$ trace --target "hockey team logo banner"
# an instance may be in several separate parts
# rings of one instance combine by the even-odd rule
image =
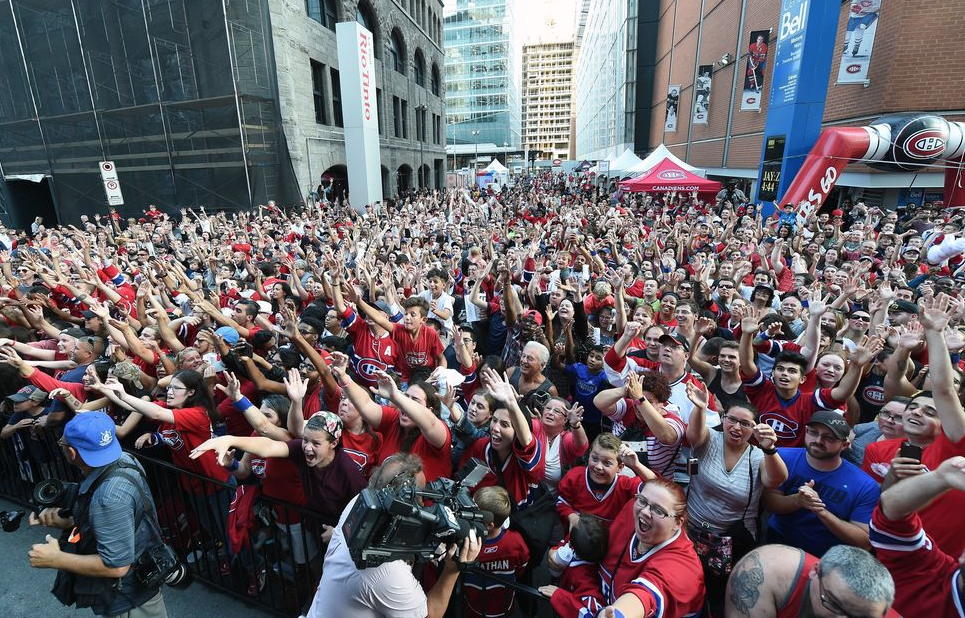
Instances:
[[[741,104],[741,111],[760,111],[766,64],[768,59],[768,46],[770,39],[770,30],[758,30],[750,33]]]
[[[665,122],[665,132],[676,132],[679,106],[680,85],[668,85]]]
[[[868,73],[875,37],[882,0],[852,0],[850,4],[850,11],[845,34],[838,76],[837,83],[865,83],[868,79]]]
[[[713,65],[699,65],[697,77],[695,81],[695,100],[692,124],[696,125],[700,124],[705,125],[708,123],[708,118],[710,101]]]

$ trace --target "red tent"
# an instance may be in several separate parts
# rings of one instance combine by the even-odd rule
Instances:
[[[624,191],[635,192],[665,192],[674,191],[681,192],[716,193],[721,190],[721,183],[700,177],[680,167],[669,158],[665,158],[653,167],[645,171],[638,177],[621,182],[620,185]]]

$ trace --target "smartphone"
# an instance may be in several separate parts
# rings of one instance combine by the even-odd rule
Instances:
[[[900,457],[913,459],[920,462],[922,455],[922,448],[919,446],[913,445],[909,443],[902,443],[899,453]]]
[[[698,464],[699,460],[696,458],[689,458],[687,462],[687,466],[686,468],[688,476],[694,476],[698,474],[699,467]]]

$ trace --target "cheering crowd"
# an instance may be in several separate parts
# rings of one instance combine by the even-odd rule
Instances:
[[[497,578],[535,585],[560,616],[650,617],[657,616],[964,616],[965,419],[961,351],[965,346],[965,267],[961,212],[931,203],[884,211],[859,202],[802,215],[789,203],[767,218],[733,186],[716,195],[602,193],[586,177],[546,174],[496,192],[414,192],[358,212],[342,199],[285,211],[270,203],[251,212],[157,211],[123,221],[116,212],[84,218],[79,226],[0,231],[2,282],[0,341],[0,395],[5,396],[2,439],[14,441],[22,480],[35,482],[52,474],[50,456],[35,444],[78,414],[104,410],[126,449],[165,459],[186,472],[182,485],[205,538],[225,539],[224,569],[243,568],[254,596],[264,584],[265,570],[245,539],[222,529],[235,495],[256,485],[264,496],[307,508],[314,521],[279,511],[273,521],[305,539],[289,551],[322,585],[308,615],[328,616],[322,594],[345,506],[377,475],[399,458],[418,467],[417,483],[451,476],[474,457],[491,471],[473,490],[477,505],[493,515],[486,537],[462,555],[497,577],[465,572],[462,597],[449,600],[474,617],[511,616],[527,600]],[[439,615],[431,583],[449,572],[426,567],[413,615]],[[380,615],[398,615],[362,595],[352,601]]]

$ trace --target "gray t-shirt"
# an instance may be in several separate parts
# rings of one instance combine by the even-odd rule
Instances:
[[[744,519],[746,528],[756,536],[758,507],[763,491],[759,470],[765,454],[758,448],[748,446],[732,470],[725,471],[723,433],[710,429],[708,440],[699,448],[693,448],[693,455],[699,459],[699,473],[691,478],[688,499],[688,516],[692,524],[701,527],[705,526],[718,535],[724,533],[729,525],[740,518],[748,503],[748,495],[751,490],[751,479],[753,479],[753,495]]]

